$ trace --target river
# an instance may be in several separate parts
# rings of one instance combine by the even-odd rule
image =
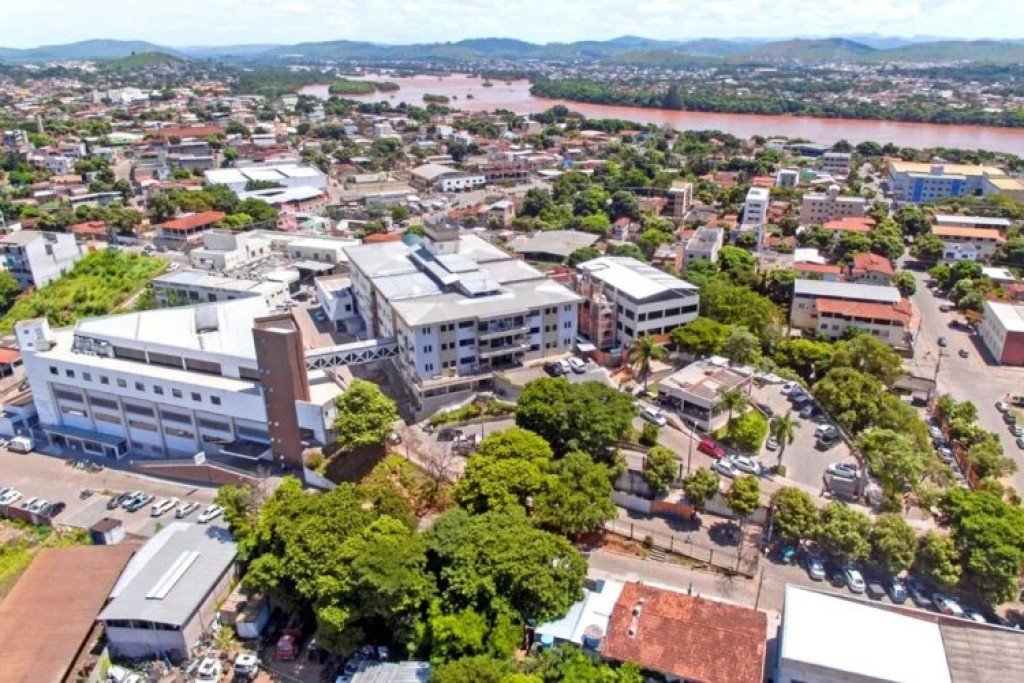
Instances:
[[[488,111],[501,108],[524,114],[539,112],[557,104],[562,104],[590,118],[615,118],[645,123],[666,124],[678,129],[717,129],[746,139],[754,135],[809,139],[820,144],[831,144],[843,138],[855,144],[864,141],[891,142],[900,146],[918,148],[939,147],[992,150],[1024,156],[1024,129],[886,121],[696,112],[594,104],[536,97],[530,94],[528,80],[494,81],[492,87],[484,87],[482,79],[466,75],[452,75],[441,78],[436,76],[417,76],[409,78],[379,77],[400,85],[400,91],[350,97],[355,100],[372,102],[384,100],[395,103],[404,101],[422,105],[422,94],[429,93],[451,97],[449,106],[468,111]],[[300,92],[326,98],[328,94],[326,84],[304,87]]]

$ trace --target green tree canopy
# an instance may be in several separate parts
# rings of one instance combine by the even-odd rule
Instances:
[[[683,480],[683,491],[696,510],[702,511],[707,503],[720,491],[721,481],[719,475],[709,468],[701,467],[686,475]]]
[[[666,492],[679,474],[679,462],[672,451],[662,446],[655,446],[648,452],[644,462],[643,478],[657,496]]]
[[[746,328],[742,326],[733,326],[720,348],[722,355],[736,363],[744,365],[754,363],[760,356],[760,342],[756,336]]]
[[[797,487],[788,486],[778,489],[772,496],[773,521],[774,529],[783,540],[794,544],[814,537],[819,526],[819,511],[814,501],[808,493]]]
[[[921,479],[931,459],[931,454],[921,450],[910,435],[899,433],[889,429],[872,429],[862,433],[858,440],[858,447],[872,474],[877,478],[891,509],[902,508],[901,497],[905,487],[917,484]]]
[[[607,465],[594,462],[588,453],[575,451],[567,454],[553,465],[551,474],[547,477],[546,484],[535,500],[534,511],[534,521],[541,526],[561,534],[571,536],[600,529],[604,523],[616,517],[618,512],[611,498],[612,488],[612,473]]]
[[[729,508],[741,519],[746,519],[760,507],[760,481],[755,475],[745,475],[735,479],[726,494],[726,502]]]
[[[601,252],[594,246],[586,246],[575,249],[566,259],[565,264],[570,267],[573,268],[582,263],[592,260],[601,256]]]
[[[886,575],[896,575],[909,568],[913,564],[917,547],[917,536],[910,526],[899,514],[885,513],[877,518],[871,530],[871,563]]]
[[[838,501],[832,501],[821,511],[818,538],[819,545],[827,553],[847,561],[859,561],[868,557],[871,547],[869,539],[871,531],[871,522],[865,514]]]
[[[677,349],[691,353],[699,358],[718,354],[730,331],[730,326],[715,321],[702,315],[692,321],[676,328],[670,334],[670,340]]]
[[[394,402],[384,394],[377,385],[361,379],[354,379],[336,401],[338,412],[334,425],[339,443],[343,448],[350,450],[367,446],[383,444],[391,432],[398,415]]]
[[[914,571],[923,578],[932,583],[941,590],[950,591],[954,589],[959,581],[961,573],[959,562],[959,554],[953,539],[948,535],[933,531],[928,531],[919,539],[914,566]]]
[[[772,358],[778,365],[789,368],[795,372],[802,378],[809,382],[821,377],[830,369],[835,348],[831,343],[806,339],[786,339],[779,342],[776,346]]]
[[[535,432],[550,444],[556,455],[561,455],[573,450],[583,450],[599,460],[610,460],[615,442],[626,438],[631,432],[634,409],[631,397],[606,385],[595,382],[571,383],[562,378],[542,378],[528,383],[520,396],[516,410],[516,422],[518,426]]]
[[[890,387],[903,373],[902,360],[898,353],[890,346],[876,337],[866,334],[857,334],[851,339],[841,341],[836,344],[831,363],[831,368],[852,368],[875,378]]]

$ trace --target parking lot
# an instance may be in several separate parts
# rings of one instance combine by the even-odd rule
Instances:
[[[106,516],[124,521],[126,532],[151,537],[158,529],[158,525],[164,526],[175,519],[173,510],[157,518],[150,516],[151,503],[134,513],[122,509],[108,510],[106,506],[112,494],[140,490],[154,496],[154,502],[175,496],[182,501],[194,501],[203,506],[211,504],[217,489],[168,482],[108,468],[98,472],[91,472],[66,465],[66,460],[38,453],[18,454],[0,448],[0,487],[14,486],[23,495],[16,505],[20,506],[25,500],[33,497],[42,498],[50,502],[63,501],[67,507],[53,519],[57,524],[87,528]],[[183,521],[196,521],[198,513],[194,512]],[[93,490],[92,496],[82,497],[82,489]]]

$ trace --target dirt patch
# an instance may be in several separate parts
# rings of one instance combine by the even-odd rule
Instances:
[[[387,453],[386,448],[382,445],[376,445],[347,452],[339,451],[331,455],[325,454],[328,458],[328,462],[324,476],[331,481],[336,483],[345,482],[359,482],[369,474],[377,464],[383,460]]]

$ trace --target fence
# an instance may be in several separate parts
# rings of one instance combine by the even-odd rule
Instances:
[[[759,559],[758,545],[753,542],[744,542],[743,547],[711,546],[701,542],[691,534],[679,535],[660,532],[622,520],[611,520],[604,525],[605,531],[630,540],[650,543],[652,548],[681,555],[727,571],[734,572],[750,578],[756,575]]]

